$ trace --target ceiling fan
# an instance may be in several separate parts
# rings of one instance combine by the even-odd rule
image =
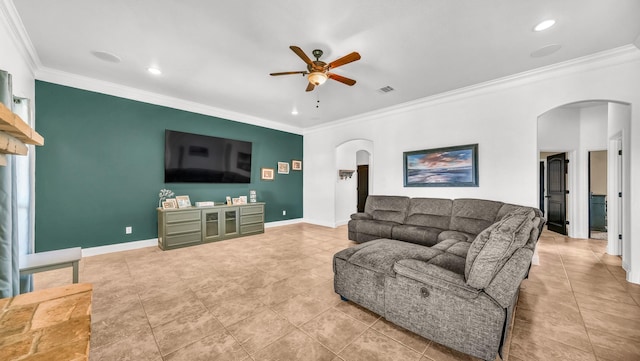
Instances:
[[[349,63],[359,60],[361,57],[359,53],[353,52],[336,60],[328,64],[318,59],[323,55],[323,51],[318,49],[313,50],[312,53],[316,60],[312,61],[299,47],[291,45],[290,49],[300,57],[307,65],[307,71],[297,71],[270,73],[271,76],[275,76],[297,74],[307,75],[309,83],[306,89],[307,92],[314,90],[315,86],[318,86],[322,84],[328,79],[332,79],[352,87],[357,81],[330,72],[330,70]]]

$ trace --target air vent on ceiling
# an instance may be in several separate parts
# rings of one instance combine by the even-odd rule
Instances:
[[[383,93],[388,93],[392,91],[395,91],[393,90],[395,89],[390,86],[385,86],[377,90],[380,92]]]

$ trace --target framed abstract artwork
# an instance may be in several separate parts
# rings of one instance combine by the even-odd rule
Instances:
[[[467,145],[403,152],[404,168],[404,187],[478,187],[478,144]]]

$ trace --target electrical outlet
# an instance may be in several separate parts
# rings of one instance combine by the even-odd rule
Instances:
[[[286,215],[286,210],[283,210],[282,213],[282,215]]]
[[[125,234],[131,234],[132,232],[132,228],[131,226],[127,226],[125,229]]]

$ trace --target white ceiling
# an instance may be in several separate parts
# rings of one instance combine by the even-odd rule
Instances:
[[[631,44],[640,33],[640,1],[636,0],[397,0],[367,0],[307,2],[290,0],[201,1],[193,0],[60,0],[56,1],[21,0],[13,2],[35,49],[41,67],[84,76],[245,114],[295,127],[305,128],[568,60]],[[322,59],[328,62],[354,51],[360,52],[362,59],[333,70],[337,74],[358,80],[353,88],[331,80],[310,93],[305,92],[307,80],[299,75],[271,77],[270,72],[305,70],[305,64],[289,48],[290,44],[300,46],[310,58],[312,50],[318,48],[324,51]],[[556,18],[557,26],[537,34],[531,30],[540,20]],[[531,53],[550,44],[562,45],[559,51],[543,57],[530,57]],[[91,51],[106,51],[121,57],[121,63],[106,62],[92,55]],[[155,77],[145,70],[150,66],[158,66],[164,74]],[[378,89],[389,85],[396,90],[383,95]],[[295,107],[299,115],[290,114]]]

